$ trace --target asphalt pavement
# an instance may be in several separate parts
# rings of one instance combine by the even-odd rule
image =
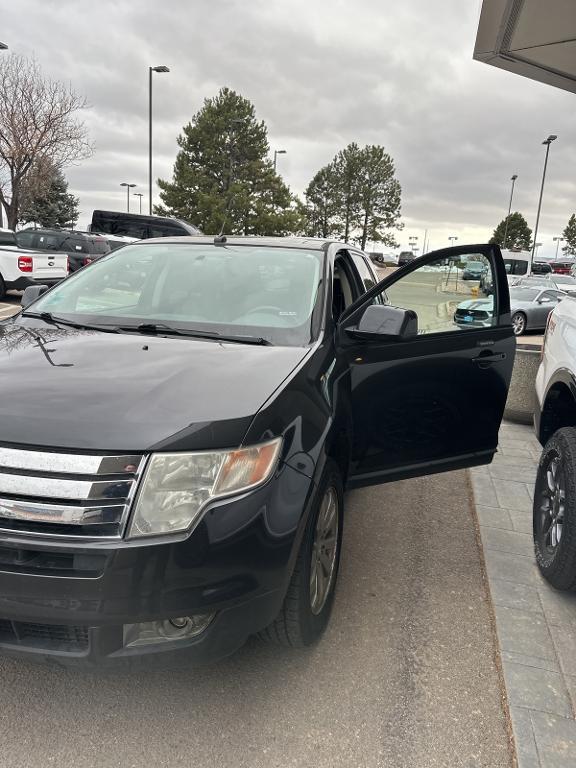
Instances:
[[[254,639],[234,656],[212,667],[168,673],[153,672],[101,676],[73,670],[45,667],[10,659],[0,659],[2,768],[86,767],[197,766],[204,768],[443,768],[510,768],[512,762],[497,666],[492,621],[478,546],[467,473],[458,472],[355,491],[348,495],[341,572],[333,616],[327,634],[317,646],[303,652],[269,647]]]

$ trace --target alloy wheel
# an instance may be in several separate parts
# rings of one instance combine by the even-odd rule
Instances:
[[[311,559],[310,576],[310,605],[312,613],[317,615],[322,611],[330,592],[334,577],[338,543],[339,523],[338,495],[334,487],[327,488],[321,503],[315,528]]]
[[[512,320],[513,331],[516,336],[520,335],[524,332],[526,324],[525,318],[521,313],[517,313],[513,315]]]
[[[538,528],[537,533],[542,550],[550,555],[554,555],[560,543],[562,537],[564,522],[566,495],[564,473],[559,455],[555,453],[549,457],[548,464],[545,470],[545,480],[540,491]]]

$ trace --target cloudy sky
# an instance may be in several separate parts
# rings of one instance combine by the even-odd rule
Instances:
[[[165,64],[172,72],[154,76],[154,175],[169,178],[177,149],[176,136],[208,97],[226,84],[251,100],[268,127],[271,148],[288,150],[278,161],[278,169],[295,192],[302,193],[313,173],[349,142],[383,144],[394,159],[403,191],[403,230],[398,236],[404,246],[411,234],[423,239],[426,228],[433,248],[446,246],[450,235],[458,236],[459,243],[485,241],[507,211],[511,174],[518,173],[514,207],[534,226],[544,154],[543,139],[552,132],[560,137],[552,146],[539,235],[540,255],[553,255],[553,236],[560,234],[576,205],[576,96],[471,60],[481,0],[119,0],[0,0],[0,38],[12,51],[35,57],[48,76],[68,80],[91,104],[84,116],[96,148],[92,159],[67,171],[71,189],[81,198],[81,226],[87,223],[94,208],[123,209],[126,200],[120,182],[133,182],[147,194],[147,66]]]

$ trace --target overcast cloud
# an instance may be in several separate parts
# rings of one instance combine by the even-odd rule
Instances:
[[[349,142],[383,144],[394,159],[402,189],[403,231],[398,235],[404,246],[411,234],[422,238],[427,227],[432,248],[445,247],[449,235],[459,236],[459,243],[485,241],[507,210],[511,174],[518,173],[514,207],[534,226],[544,154],[543,139],[552,132],[560,137],[552,146],[538,241],[543,243],[539,255],[553,255],[553,236],[560,234],[576,205],[576,96],[471,60],[481,3],[458,0],[166,0],[20,0],[8,3],[0,2],[0,38],[14,52],[35,56],[48,76],[67,80],[91,102],[85,117],[97,149],[92,159],[67,171],[71,189],[81,198],[81,225],[86,225],[95,207],[123,209],[126,200],[120,182],[138,183],[138,191],[147,194],[147,66],[165,64],[172,71],[154,78],[154,176],[170,177],[177,149],[176,137],[204,101],[226,84],[251,100],[268,127],[271,149],[286,149],[277,166],[292,189],[301,195],[313,173]]]

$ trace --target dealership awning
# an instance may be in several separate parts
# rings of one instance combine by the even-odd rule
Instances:
[[[576,0],[483,0],[474,54],[475,59],[536,80],[576,93]]]

